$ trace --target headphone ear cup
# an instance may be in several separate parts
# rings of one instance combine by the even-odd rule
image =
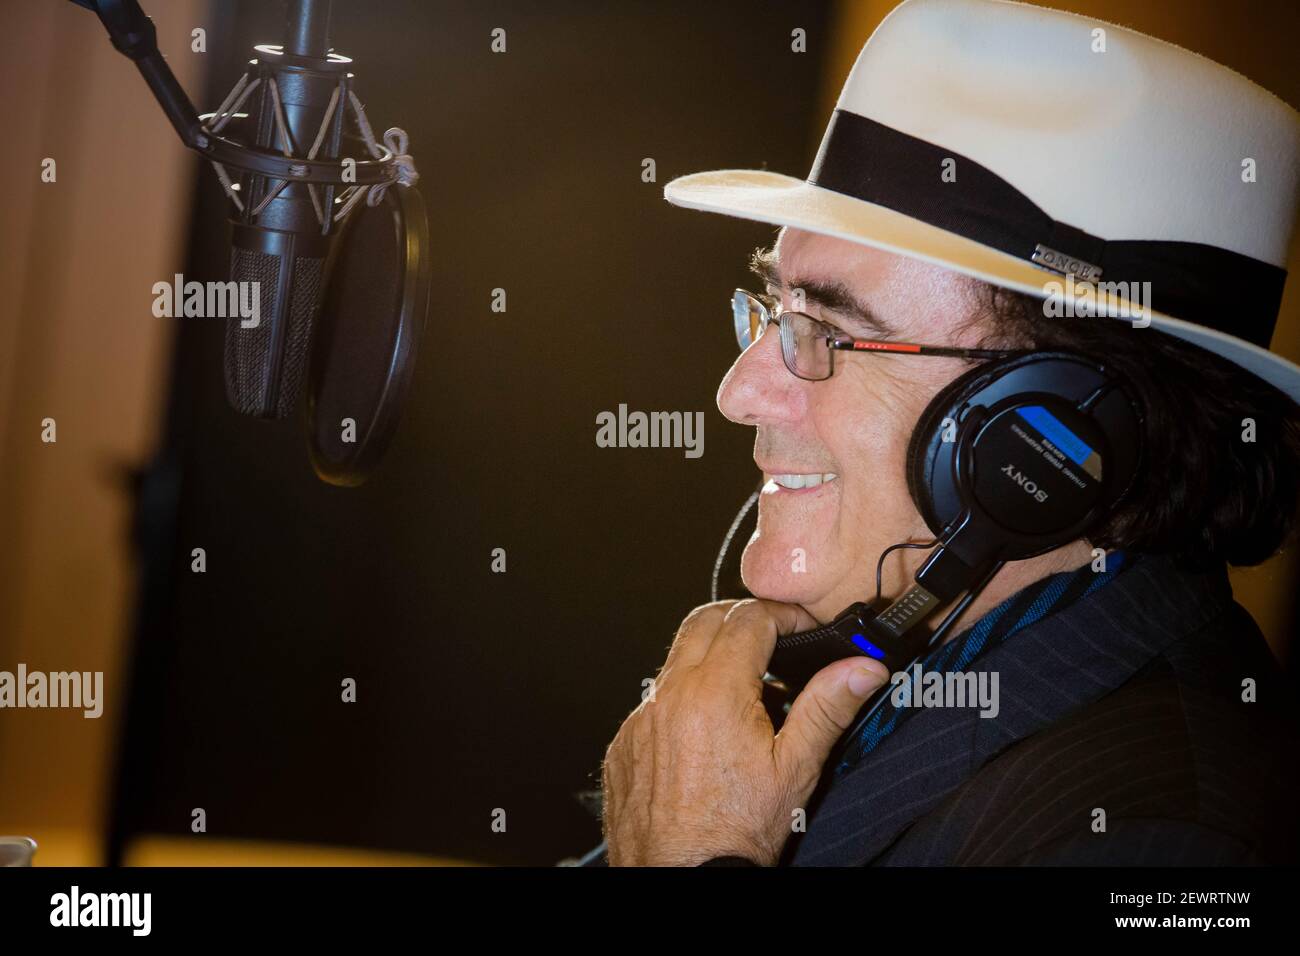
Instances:
[[[934,532],[934,503],[925,474],[926,450],[937,424],[942,421],[943,414],[950,405],[951,384],[941,389],[922,412],[910,438],[906,455],[906,477],[909,494],[918,511]]]
[[[934,457],[929,453],[935,443],[943,440],[942,430],[945,418],[955,422],[958,414],[970,395],[982,388],[1004,360],[995,360],[967,370],[939,391],[922,412],[910,438],[906,455],[906,478],[909,493],[919,512],[936,537],[954,516],[939,515],[935,497],[933,477],[927,469]]]
[[[970,564],[994,556],[1014,561],[1040,554],[1085,533],[1121,499],[1133,481],[1142,456],[1141,413],[1129,390],[1098,357],[1066,351],[1015,354],[977,366],[942,388],[923,411],[909,441],[906,462],[909,494],[936,538],[951,530]]]

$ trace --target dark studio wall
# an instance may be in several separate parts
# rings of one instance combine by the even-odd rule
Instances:
[[[113,820],[117,842],[142,832],[189,835],[192,808],[205,808],[209,834],[391,848],[480,861],[547,864],[595,845],[599,827],[572,795],[591,786],[604,748],[658,666],[679,621],[704,600],[717,543],[754,482],[749,431],[720,418],[713,395],[736,350],[723,299],[746,279],[745,254],[774,235],[770,227],[678,209],[662,200],[662,185],[680,173],[735,165],[806,174],[825,120],[820,101],[827,3],[505,3],[335,0],[333,45],[355,58],[359,94],[377,131],[396,124],[408,130],[432,227],[435,286],[408,407],[386,461],[366,486],[346,490],[319,483],[308,464],[302,421],[260,422],[238,416],[224,402],[220,322],[182,322],[173,364],[165,445],[143,485],[138,525],[144,569],[131,705]],[[632,409],[705,413],[704,456],[688,460],[681,449],[597,448],[596,416],[623,403]],[[279,3],[216,3],[206,109],[236,80],[254,42],[280,42]],[[226,278],[225,201],[210,170],[202,170],[196,190],[187,280]],[[509,52],[492,54],[489,32],[505,27]],[[790,52],[793,28],[806,29],[809,53]],[[357,680],[357,703],[341,702],[340,681]],[[506,289],[507,313],[490,311],[492,289]],[[189,571],[194,547],[206,549],[206,573]],[[491,572],[492,549],[506,549],[507,572]],[[657,183],[641,181],[643,158],[656,160]],[[506,810],[506,833],[491,831],[493,809]]]

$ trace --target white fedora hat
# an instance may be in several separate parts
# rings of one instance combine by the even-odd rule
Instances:
[[[1300,400],[1300,367],[1267,351],[1278,312],[1300,187],[1300,115],[1283,101],[1228,68],[1173,45],[1103,21],[1005,0],[907,0],[890,13],[864,46],[846,82],[807,180],[761,170],[715,170],[680,177],[665,185],[665,198],[673,204],[830,235],[947,267],[993,284],[1086,307],[1113,283],[1110,305],[1147,311],[1152,327],[1215,352]],[[1146,302],[1123,290],[1149,284]]]

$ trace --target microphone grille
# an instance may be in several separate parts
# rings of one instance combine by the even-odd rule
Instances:
[[[283,418],[293,414],[304,382],[315,320],[322,300],[324,258],[282,256],[236,247],[232,248],[231,279],[237,282],[259,282],[259,324],[246,328],[238,317],[228,320],[225,348],[225,372],[227,397],[234,410],[263,418]],[[286,307],[279,299],[284,268],[291,268]]]

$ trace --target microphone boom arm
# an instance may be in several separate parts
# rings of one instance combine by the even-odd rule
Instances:
[[[160,106],[185,145],[191,149],[204,150],[210,145],[196,110],[158,49],[155,25],[135,0],[71,0],[79,5],[96,13],[104,26],[115,48],[135,63]]]

